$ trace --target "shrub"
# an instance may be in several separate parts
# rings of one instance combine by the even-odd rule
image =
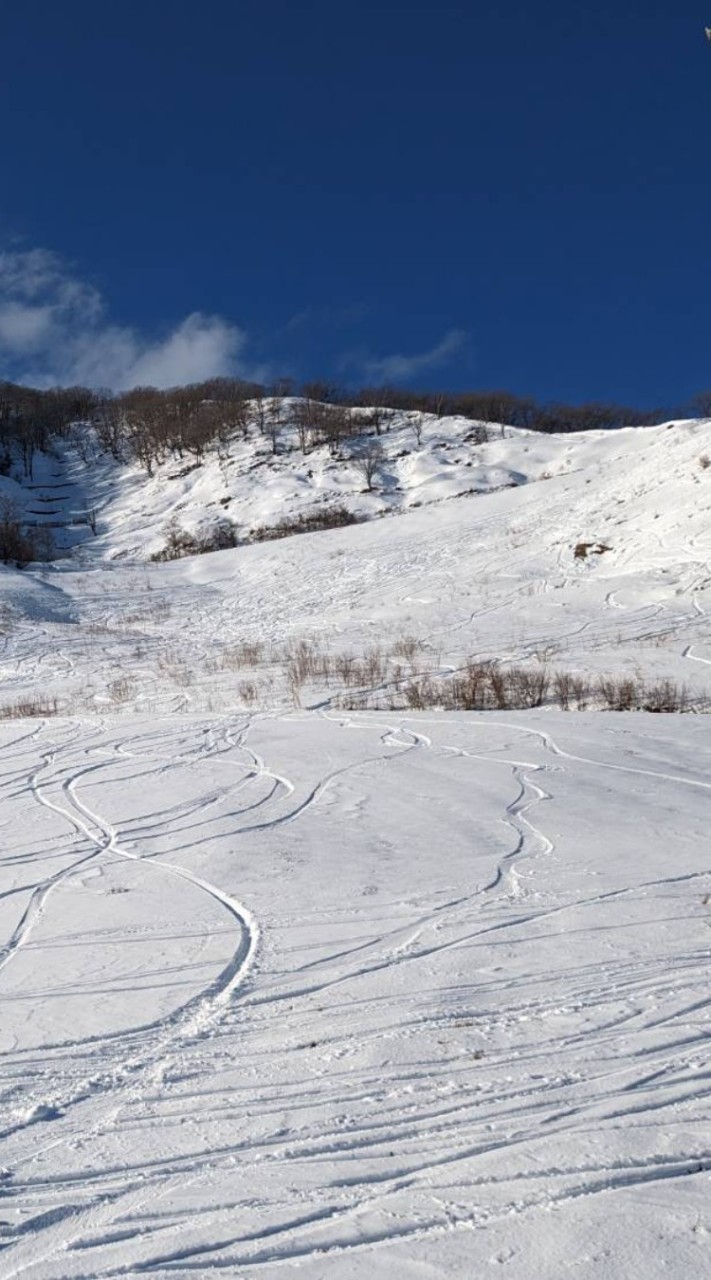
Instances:
[[[153,562],[164,562],[234,547],[239,543],[237,528],[230,520],[223,518],[208,529],[196,534],[189,533],[174,522],[168,528],[166,545],[150,557]]]
[[[198,538],[199,553],[204,553],[218,550],[229,549],[239,545],[238,528],[233,522],[227,518],[221,518],[211,528],[201,533]]]
[[[684,712],[689,709],[690,701],[688,689],[684,686],[678,687],[672,680],[665,679],[643,691],[643,710],[659,713],[673,713]]]
[[[151,556],[152,560],[156,562],[170,561],[197,554],[199,549],[195,537],[176,524],[172,524],[168,530],[166,544],[162,549]]]
[[[58,702],[56,697],[50,698],[38,695],[19,698],[16,702],[0,706],[0,720],[40,717],[58,715]]]
[[[297,517],[283,519],[273,526],[259,526],[253,530],[251,536],[254,541],[274,540],[290,536],[352,525],[360,522],[360,518],[341,504],[308,513],[304,513]]]
[[[556,671],[553,676],[553,688],[555,699],[562,710],[568,710],[575,706],[579,710],[586,710],[590,699],[590,685],[583,677],[578,677],[563,671]]]
[[[2,563],[22,569],[32,562],[39,559],[48,560],[52,558],[53,548],[50,530],[45,526],[39,526],[35,529],[30,529],[23,523],[20,511],[16,503],[10,498],[3,498],[0,502],[0,559]]]
[[[389,695],[387,703],[378,702],[379,709],[397,710],[405,707],[416,710],[438,709],[481,712],[494,710],[517,711],[553,704],[564,710],[586,710],[590,706],[609,711],[640,711],[674,713],[708,709],[708,699],[702,695],[692,700],[686,688],[667,678],[650,685],[640,678],[601,676],[594,686],[584,677],[561,671],[550,674],[546,668],[504,667],[493,661],[472,660],[451,678],[432,674],[413,676]],[[338,704],[348,709],[363,708],[363,692],[356,699],[340,697]],[[352,658],[345,685],[356,684],[351,675],[362,665]],[[345,674],[337,668],[339,676]]]

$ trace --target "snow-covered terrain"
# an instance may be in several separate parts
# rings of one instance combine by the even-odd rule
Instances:
[[[77,456],[38,461],[31,510],[46,499],[58,539],[76,543],[73,556],[35,573],[0,572],[4,599],[13,612],[2,669],[4,702],[38,691],[59,698],[63,710],[201,711],[322,705],[332,692],[318,685],[293,691],[283,654],[305,640],[334,657],[415,644],[419,671],[451,673],[470,657],[524,660],[570,671],[667,677],[700,691],[708,684],[711,518],[711,423],[689,422],[662,427],[547,438],[509,429],[486,445],[465,445],[477,466],[455,465],[435,484],[439,498],[413,508],[424,486],[401,487],[396,495],[404,514],[376,516],[388,494],[388,466],[395,466],[412,429],[407,425],[383,438],[392,460],[383,464],[382,487],[369,495],[354,472],[349,492],[327,488],[323,502],[374,517],[361,524],[159,565],[147,558],[163,546],[172,521],[193,532],[223,512],[225,462],[210,454],[204,466],[172,480],[167,462],[156,477],[100,459],[87,467]],[[254,489],[235,478],[229,509],[259,502],[258,524],[272,525],[318,507],[315,498],[284,497],[281,468],[309,468],[316,491],[325,485],[331,458],[325,448],[304,457],[295,451],[274,471],[266,458]],[[409,455],[412,475],[432,474],[437,454],[456,455],[463,421],[429,419],[419,452]],[[96,534],[74,522],[82,510],[95,512]],[[243,645],[263,646],[257,661],[243,661]],[[481,492],[463,492],[475,470]],[[519,478],[515,487],[502,487],[502,476]],[[576,559],[581,542],[589,553]]]
[[[514,1279],[699,1277],[711,1271],[711,870],[707,853],[711,751],[708,716],[560,712],[557,708],[476,714],[390,710],[404,681],[426,675],[446,683],[469,656],[587,674],[634,674],[686,683],[699,700],[711,684],[711,467],[711,423],[548,438],[508,429],[483,446],[465,440],[470,422],[426,419],[419,442],[405,420],[383,438],[384,460],[372,494],[352,467],[322,451],[260,462],[246,444],[183,475],[166,464],[154,476],[68,453],[38,460],[32,491],[6,478],[0,484],[74,551],[51,565],[0,571],[2,707],[35,701],[39,715],[0,723],[0,1280],[97,1280],[112,1276],[307,1276],[315,1279],[505,1276]],[[319,504],[345,504],[366,522],[167,563],[150,562],[173,520],[194,531],[227,510],[244,533]]]

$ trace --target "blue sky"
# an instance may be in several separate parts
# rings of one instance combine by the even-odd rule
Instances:
[[[546,398],[613,398],[646,405],[674,403],[711,384],[711,47],[703,40],[711,4],[632,0],[577,6],[563,0],[417,3],[256,0],[124,0],[115,6],[80,0],[26,0],[0,17],[3,180],[0,197],[0,376],[123,384],[135,380],[174,381],[215,371],[427,386],[500,386]]]

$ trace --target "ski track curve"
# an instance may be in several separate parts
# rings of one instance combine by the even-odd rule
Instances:
[[[7,1242],[0,1236],[0,1278],[10,1280],[46,1263],[53,1280],[64,1280],[61,1258],[66,1255],[72,1277],[259,1274],[310,1266],[326,1268],[330,1259],[363,1255],[376,1267],[382,1245],[433,1241],[449,1232],[549,1213],[583,1198],[613,1196],[615,1191],[707,1176],[711,1165],[700,1153],[661,1152],[627,1159],[550,1161],[548,1142],[566,1136],[571,1152],[593,1135],[643,1123],[660,1110],[670,1115],[711,1093],[696,1065],[704,1036],[682,1035],[645,1045],[627,1062],[618,1061],[615,1049],[620,1031],[660,1029],[706,1009],[699,998],[653,1019],[640,999],[646,989],[679,997],[679,977],[622,960],[570,982],[566,1001],[598,1013],[596,1028],[557,1032],[561,1079],[549,1078],[550,1050],[524,1038],[514,1054],[518,1077],[494,1044],[486,1051],[492,1091],[478,1092],[476,1060],[417,1066],[398,1072],[398,1089],[424,1092],[414,1110],[405,1099],[382,1100],[374,1117],[342,1129],[333,1118],[360,1092],[367,1099],[378,1087],[367,1071],[295,1074],[291,1098],[266,1083],[252,1103],[262,1118],[263,1132],[194,1158],[188,1153],[138,1167],[99,1171],[95,1194],[86,1183],[81,1198],[26,1223],[24,1233]],[[640,891],[640,884],[545,907],[522,899],[519,872],[556,852],[538,817],[555,793],[555,770],[567,772],[566,761],[711,790],[711,784],[679,774],[600,760],[566,751],[548,731],[519,721],[492,722],[540,746],[557,763],[550,765],[521,759],[517,742],[482,753],[433,741],[437,718],[348,716],[323,711],[319,718],[338,728],[377,736],[381,753],[360,754],[350,765],[328,771],[289,810],[240,827],[240,834],[278,828],[310,812],[336,779],[378,760],[391,770],[414,751],[485,762],[506,771],[514,788],[503,800],[501,821],[511,833],[511,845],[489,878],[455,901],[431,906],[407,926],[303,967],[316,981],[248,993],[245,1018],[274,1017],[276,1005],[319,993],[370,973],[427,960],[487,936],[505,935],[587,904]],[[205,1211],[205,1239],[190,1241],[192,1217],[160,1212],[161,1201],[204,1183],[256,1154],[271,1167],[317,1169],[338,1158],[339,1169],[313,1203],[291,1199],[266,1228],[254,1231],[228,1225],[238,1206],[216,1203]],[[42,793],[93,849],[85,856],[117,855],[184,880],[242,916],[244,907],[182,867],[122,849],[117,830],[81,794],[86,782],[111,767],[112,757],[68,769],[60,781],[61,803]],[[250,721],[236,728],[225,725],[201,745],[204,757],[239,752],[251,778],[272,778],[279,786],[267,799],[281,808],[296,794],[296,785],[251,749]],[[174,1034],[200,1036],[231,990],[226,970],[218,979],[224,986],[196,997],[200,1003],[172,1025],[161,1024],[167,1054]],[[555,991],[517,1002],[503,974],[499,980],[502,1027],[558,1014]],[[150,1066],[138,1048],[126,1064],[113,1101],[119,1107],[149,1081]],[[314,1107],[323,1108],[323,1119],[284,1134],[280,1123],[287,1108]],[[582,1053],[593,1056],[588,1081],[571,1103],[566,1073]],[[128,1262],[118,1262],[123,1244],[135,1235],[140,1222],[146,1246]],[[422,1035],[423,1017],[414,1004],[411,1024],[401,1020],[400,1035]],[[478,1194],[500,1187],[501,1206],[476,1209]],[[523,1169],[488,1163],[517,1150],[527,1157]],[[62,1184],[29,1180],[27,1189],[54,1196]],[[419,1206],[414,1223],[399,1218],[404,1196]],[[485,1034],[492,1016],[474,1008],[469,1020]],[[439,941],[427,932],[447,920],[456,935]],[[111,751],[114,759],[136,759],[125,741]],[[360,1040],[377,1042],[384,1032],[363,1027]],[[438,1094],[438,1085],[454,1076],[458,1092]],[[453,1203],[451,1188],[459,1175],[466,1190]],[[376,1162],[370,1172],[358,1168],[363,1155]],[[695,974],[696,956],[678,958]],[[501,916],[486,916],[493,902],[501,904]],[[107,1120],[104,1099],[96,1127]],[[218,1120],[224,1104],[215,1099]]]
[[[69,1091],[63,1086],[51,1102],[38,1109],[38,1118],[64,1117],[77,1105],[82,1104],[82,1132],[85,1138],[111,1122],[107,1108],[115,1115],[128,1098],[137,1096],[158,1065],[164,1070],[176,1046],[204,1036],[247,979],[256,955],[259,939],[259,925],[247,908],[230,894],[186,868],[166,860],[148,860],[122,846],[115,827],[80,797],[79,790],[87,778],[111,767],[111,760],[75,767],[63,763],[52,778],[45,777],[57,763],[58,750],[46,752],[28,780],[32,796],[38,804],[64,820],[90,849],[36,886],[16,928],[0,954],[0,971],[28,941],[33,928],[46,910],[49,896],[57,886],[107,855],[121,858],[146,868],[146,874],[177,878],[218,904],[237,924],[241,938],[228,965],[205,987],[179,1008],[153,1023],[113,1035],[83,1039],[84,1049],[99,1048],[100,1054],[90,1052],[83,1075]],[[39,1221],[31,1243],[7,1244],[0,1255],[0,1276],[14,1276],[46,1260],[89,1225],[113,1218],[119,1208],[98,1212],[95,1204],[88,1210],[61,1212]],[[33,1145],[26,1159],[35,1160],[73,1137],[70,1133]],[[3,1137],[34,1126],[37,1118],[32,1111],[26,1118],[4,1128]],[[52,784],[61,786],[62,803],[47,793]],[[106,1061],[105,1046],[113,1039],[118,1050]],[[0,1230],[0,1248],[5,1244]],[[123,1196],[121,1212],[126,1208]]]

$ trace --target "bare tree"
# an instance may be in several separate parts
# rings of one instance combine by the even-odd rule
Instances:
[[[711,419],[711,389],[697,395],[692,402],[691,408],[694,414],[704,419]]]
[[[368,492],[372,492],[374,488],[374,481],[384,458],[383,450],[378,441],[374,440],[369,440],[352,459],[357,470],[366,482]]]
[[[304,384],[301,389],[301,393],[304,398],[308,400],[315,401],[321,404],[326,404],[333,403],[338,400],[339,394],[337,388],[328,382],[321,380],[316,380]]]
[[[254,423],[259,434],[265,435],[268,417],[268,400],[262,388],[252,398],[251,410]]]
[[[272,396],[267,403],[264,431],[271,443],[273,456],[279,452],[279,443],[283,428],[283,400],[277,396]]]
[[[115,460],[121,462],[125,460],[124,454],[125,444],[125,425],[124,416],[121,406],[117,400],[113,398],[105,397],[98,405],[93,416],[93,423],[101,448],[110,453]]]
[[[329,410],[323,403],[312,399],[301,399],[294,405],[293,414],[293,422],[297,432],[300,447],[303,453],[307,453],[321,436],[325,422],[328,416]]]
[[[423,407],[425,411],[433,414],[439,418],[443,417],[448,412],[451,402],[451,397],[448,393],[441,391],[434,391],[426,394],[423,398]]]
[[[330,406],[324,412],[319,425],[319,435],[327,444],[332,457],[337,456],[343,442],[352,432],[351,415],[349,409],[339,406]]]
[[[387,389],[379,388],[371,389],[367,388],[358,393],[357,400],[362,406],[368,410],[368,418],[378,436],[382,434],[383,429],[388,430],[393,416],[393,410],[387,404],[387,399],[390,393]]]

